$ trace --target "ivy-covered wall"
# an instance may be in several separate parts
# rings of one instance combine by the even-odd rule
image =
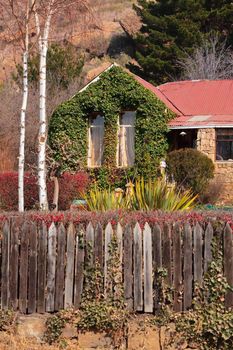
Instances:
[[[90,114],[97,112],[104,116],[105,123],[104,146],[104,156],[103,167],[90,170],[91,175],[96,179],[101,186],[105,186],[111,183],[119,184],[126,179],[139,175],[148,176],[156,176],[160,160],[165,156],[167,149],[167,143],[166,134],[168,130],[167,122],[174,116],[159,99],[151,92],[138,83],[131,74],[119,67],[114,66],[109,70],[102,73],[99,80],[89,85],[87,89],[79,93],[65,103],[61,104],[53,114],[50,120],[49,133],[49,143],[54,155],[55,160],[59,162],[63,170],[76,171],[81,168],[87,168],[88,138],[88,118]],[[129,169],[120,169],[116,167],[116,161],[118,120],[120,112],[126,110],[136,110],[135,139],[135,164],[133,168]]]

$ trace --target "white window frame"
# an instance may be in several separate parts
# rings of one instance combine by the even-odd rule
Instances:
[[[119,141],[120,131],[121,126],[120,121],[124,114],[128,112],[133,113],[134,115],[135,121],[136,123],[136,111],[132,110],[124,110],[120,115],[118,119],[118,123],[117,140],[117,146],[116,159],[116,163],[118,168],[128,168],[134,166],[135,160],[135,143],[134,146],[134,161],[132,165],[120,165],[119,162],[119,157],[120,145]],[[133,126],[129,124],[130,125],[122,125],[125,127],[133,128],[135,132],[135,123]]]
[[[95,165],[91,164],[92,162],[92,148],[93,146],[91,134],[91,129],[100,126],[91,125],[91,121],[99,116],[105,118],[99,113],[94,114],[96,115],[90,115],[89,118],[88,135],[87,134],[88,140],[88,150],[87,167],[90,168],[99,168],[103,165],[102,163],[99,165]]]

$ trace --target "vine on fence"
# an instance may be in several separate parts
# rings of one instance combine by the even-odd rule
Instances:
[[[227,282],[223,272],[223,242],[221,232],[217,224],[214,238],[212,244],[212,251],[213,259],[209,266],[208,270],[204,277],[202,284],[195,284],[195,296],[193,300],[193,304],[191,309],[185,312],[173,314],[171,307],[170,299],[172,295],[172,291],[165,282],[166,272],[164,269],[158,271],[157,285],[160,308],[159,312],[151,322],[159,326],[169,326],[169,323],[174,322],[176,333],[181,334],[184,339],[189,343],[192,348],[203,350],[214,350],[218,349],[225,350],[233,350],[233,312],[232,308],[228,309],[225,306],[225,296],[228,291],[233,289]],[[174,345],[175,333],[170,342]]]
[[[103,285],[104,277],[102,269],[98,261],[93,263],[93,253],[91,244],[87,243],[86,247],[87,251],[87,262],[85,272],[85,285],[79,310],[70,309],[62,311],[48,318],[46,326],[45,340],[50,344],[58,340],[66,323],[74,324],[77,328],[78,332],[88,331],[92,330],[95,331],[106,332],[111,338],[115,349],[119,348],[122,342],[127,336],[127,327],[129,318],[129,314],[124,301],[124,292],[121,277],[121,266],[117,238],[114,234],[109,245],[109,259],[107,265],[107,274],[108,278],[105,291]]]

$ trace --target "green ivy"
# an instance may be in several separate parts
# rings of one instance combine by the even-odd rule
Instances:
[[[174,116],[157,97],[150,91],[144,88],[141,84],[136,81],[132,75],[121,68],[115,66],[101,75],[99,80],[91,84],[83,91],[77,94],[71,99],[59,106],[52,116],[50,121],[49,132],[49,142],[54,154],[55,160],[59,162],[63,170],[70,171],[76,171],[81,168],[83,169],[87,168],[88,130],[88,116],[97,112],[103,115],[105,119],[104,154],[103,166],[99,169],[91,170],[91,174],[96,180],[100,179],[100,182],[103,187],[116,182],[116,179],[121,179],[134,176],[136,174],[146,177],[156,176],[160,159],[164,157],[168,148],[166,134],[168,130],[167,122]],[[117,169],[116,164],[117,136],[118,120],[120,112],[126,110],[136,110],[135,141],[135,164],[133,168],[129,169]]]

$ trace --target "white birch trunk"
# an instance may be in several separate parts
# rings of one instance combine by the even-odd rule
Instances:
[[[41,210],[48,210],[47,192],[46,179],[46,150],[47,128],[46,105],[46,66],[47,46],[46,42],[42,41],[40,53],[40,97],[39,126],[38,164],[38,174],[39,196],[39,205]]]
[[[23,94],[21,110],[20,117],[20,137],[19,146],[18,169],[18,208],[19,212],[24,212],[24,178],[25,156],[25,130],[26,112],[28,101],[28,71],[29,37],[29,33],[28,29],[29,23],[29,2],[27,8],[27,12],[24,43],[25,45],[23,55]]]
[[[40,88],[40,97],[39,126],[39,135],[38,158],[38,174],[39,196],[39,205],[41,210],[48,210],[47,190],[46,181],[46,153],[47,131],[47,126],[46,103],[46,71],[47,65],[46,67],[48,44],[48,38],[50,26],[51,18],[51,12],[48,16],[46,21],[42,38],[40,37],[39,41],[40,61],[40,70],[39,74]]]

